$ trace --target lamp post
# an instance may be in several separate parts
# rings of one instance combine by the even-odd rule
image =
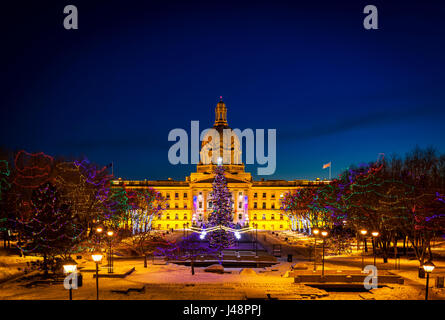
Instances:
[[[109,248],[108,265],[108,273],[113,273],[113,267],[112,250],[112,237],[114,234],[115,233],[111,230],[107,232],[107,234],[109,242]]]
[[[323,230],[321,233],[323,240],[322,248],[323,252],[322,257],[322,277],[324,277],[324,268],[325,252],[325,238],[327,237],[328,233],[326,230]]]
[[[378,236],[379,236],[379,232],[375,231],[374,230],[371,234],[373,238],[373,246],[374,262],[374,266],[376,266],[376,245],[377,245],[376,241]]]
[[[92,254],[92,258],[93,260],[96,264],[96,300],[99,300],[99,279],[98,275],[99,269],[99,263],[102,261],[103,255],[99,252]]]
[[[101,239],[101,235],[103,231],[103,228],[102,227],[98,227],[96,228],[96,232],[98,235],[98,243],[100,246]]]
[[[256,230],[255,245],[255,254],[256,258],[258,256],[257,253],[258,237],[258,223],[256,223],[255,226]]]
[[[363,241],[362,256],[362,264],[361,268],[363,271],[364,267],[364,253],[365,247],[364,249],[365,245],[365,237],[367,233],[367,230],[363,229],[361,230],[360,231],[360,232],[363,237]]]
[[[434,270],[435,266],[431,261],[426,262],[428,263],[423,264],[423,268],[427,275],[426,282],[426,287],[425,300],[428,300],[428,296],[429,278],[429,274]]]
[[[77,272],[77,266],[76,262],[72,259],[68,259],[63,266],[64,272],[66,275],[70,275],[76,272]],[[72,279],[71,277],[69,284],[70,282],[69,295],[69,300],[72,300],[72,288],[73,282],[72,284]]]
[[[320,230],[316,228],[312,230],[312,231],[314,235],[314,266],[313,270],[316,271],[316,242],[317,238],[316,238],[318,235],[320,231],[318,231]]]

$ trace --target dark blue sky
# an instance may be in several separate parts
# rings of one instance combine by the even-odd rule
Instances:
[[[431,145],[444,153],[445,79],[445,6],[443,1],[294,1],[290,2],[270,1],[179,1],[68,1],[18,1],[8,7],[2,4],[1,32],[2,36],[0,145],[14,150],[41,151],[53,155],[86,156],[91,160],[104,165],[114,161],[116,176],[133,179],[185,178],[196,166],[169,165],[167,154],[172,143],[167,141],[168,132],[175,127],[190,130],[190,120],[200,120],[201,130],[214,124],[214,108],[221,94],[228,109],[229,125],[233,128],[277,128],[277,169],[273,178],[325,178],[329,172],[321,169],[322,164],[332,160],[334,175],[351,164],[377,159],[378,153],[403,155],[417,145],[424,147]],[[362,9],[368,4],[375,4],[379,10],[379,30],[364,30]],[[79,11],[79,30],[63,29],[63,6],[75,4]],[[247,169],[256,174],[255,166]]]

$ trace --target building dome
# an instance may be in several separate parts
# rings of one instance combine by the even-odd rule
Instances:
[[[228,125],[227,118],[227,108],[221,97],[215,109],[215,122],[213,127],[205,132],[202,141],[200,156],[200,164],[206,165],[209,164],[218,164],[218,160],[225,165],[233,165],[242,164],[241,159],[241,151],[239,138]]]

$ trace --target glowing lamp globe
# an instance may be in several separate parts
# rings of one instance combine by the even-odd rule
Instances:
[[[237,240],[238,238],[238,241],[241,237],[240,233],[239,232],[235,232],[234,234]]]
[[[373,237],[378,237],[379,236],[379,232],[375,231],[374,231],[371,233]]]
[[[328,235],[328,232],[326,231],[322,231],[321,234],[324,238],[325,237]]]
[[[98,227],[96,230],[97,233],[102,233],[103,229],[102,227]]]
[[[423,268],[425,272],[430,273],[434,270],[435,266],[431,261],[426,262],[428,263],[423,264]]]
[[[109,231],[108,230],[107,235],[111,237],[112,235],[113,237],[114,232],[113,231]]]
[[[360,233],[364,236],[367,234],[367,230],[362,229],[361,231],[360,229]]]
[[[92,253],[92,258],[94,262],[99,263],[100,263],[103,257],[104,256],[100,253],[94,253],[93,255]]]
[[[320,229],[313,229],[312,231],[314,235],[318,235],[320,231],[318,230]]]
[[[77,268],[77,265],[74,263],[69,262],[69,263],[63,265],[63,271],[65,274],[69,274],[75,272],[76,272]]]

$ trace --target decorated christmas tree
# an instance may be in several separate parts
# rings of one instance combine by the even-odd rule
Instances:
[[[231,194],[228,189],[223,167],[219,165],[215,170],[215,178],[213,184],[213,189],[211,194],[213,206],[212,205],[213,210],[209,215],[208,221],[210,227],[220,227],[209,234],[209,239],[210,247],[216,249],[220,252],[224,249],[233,245],[235,240],[232,232],[224,230],[222,226],[233,227],[233,223],[232,208],[233,202]]]

